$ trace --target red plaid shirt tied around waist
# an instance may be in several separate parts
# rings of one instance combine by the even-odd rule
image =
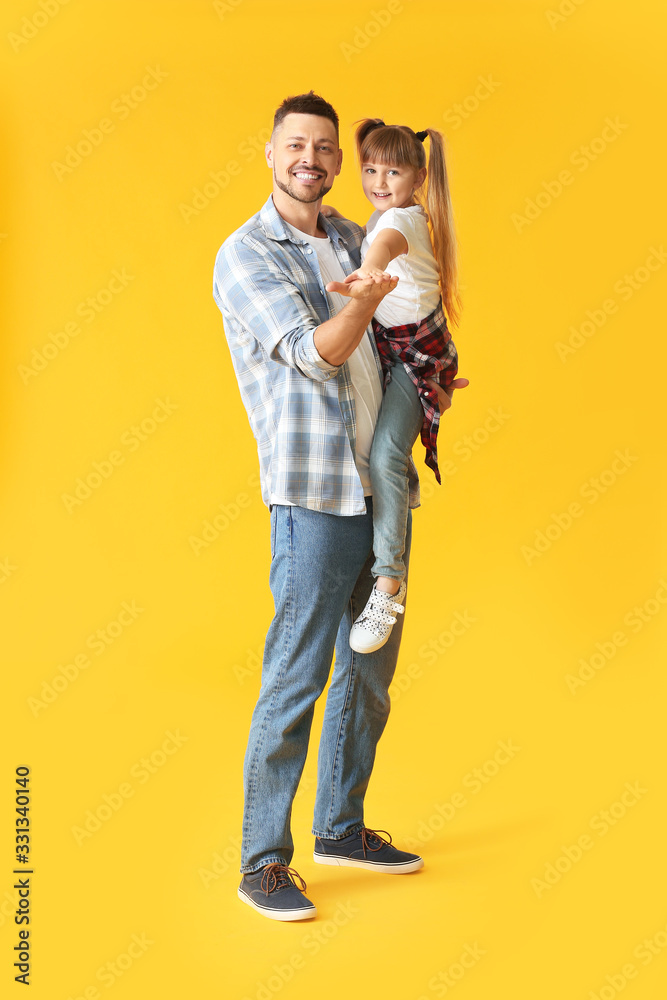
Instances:
[[[397,356],[403,362],[409,376],[417,388],[424,414],[420,438],[426,450],[425,462],[434,472],[437,482],[442,483],[437,458],[437,436],[440,419],[440,412],[436,390],[427,384],[426,379],[431,378],[444,387],[448,387],[456,376],[458,369],[458,355],[449,330],[441,301],[437,308],[419,323],[401,325],[385,329],[374,317],[372,323],[384,375],[385,389],[391,379],[390,369]]]

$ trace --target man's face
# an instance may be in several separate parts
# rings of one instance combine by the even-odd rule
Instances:
[[[339,147],[334,124],[328,118],[307,114],[290,113],[283,120],[270,141],[266,145],[266,159],[273,172],[275,183],[279,189],[295,200],[305,203],[315,202],[324,197],[332,188],[334,179],[341,170],[342,151]]]

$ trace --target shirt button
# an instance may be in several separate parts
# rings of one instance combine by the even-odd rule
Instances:
[[[306,253],[311,254],[313,251],[311,247],[309,247],[306,249]]]

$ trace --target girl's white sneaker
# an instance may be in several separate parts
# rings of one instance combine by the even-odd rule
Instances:
[[[363,612],[356,620],[351,630],[349,644],[354,651],[361,653],[368,653],[373,652],[382,647],[389,638],[393,626],[396,622],[396,615],[404,613],[404,603],[407,584],[403,581],[398,592],[394,595],[378,590],[375,583]]]

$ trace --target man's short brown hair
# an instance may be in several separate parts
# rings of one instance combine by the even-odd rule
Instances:
[[[287,97],[277,109],[274,116],[272,136],[288,114],[292,113],[303,114],[310,114],[328,118],[335,126],[337,141],[339,137],[339,118],[332,105],[318,95],[311,89],[308,93]]]

